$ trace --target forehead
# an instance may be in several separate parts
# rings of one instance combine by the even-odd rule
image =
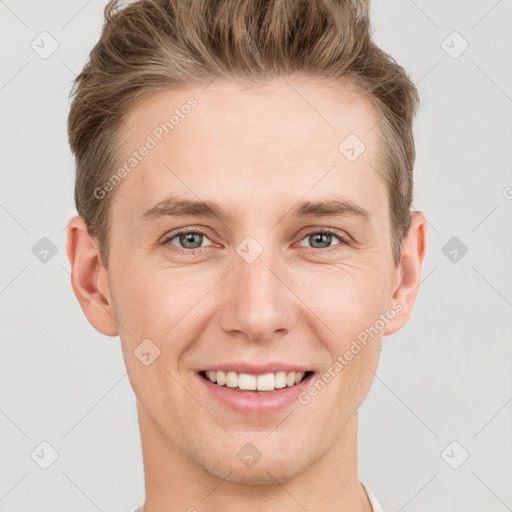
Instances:
[[[129,214],[140,213],[170,195],[191,199],[216,197],[234,205],[243,199],[246,206],[257,210],[289,200],[312,199],[336,191],[371,207],[371,201],[385,202],[383,184],[378,175],[380,154],[376,130],[377,116],[370,102],[348,85],[324,84],[303,79],[287,80],[282,79],[251,87],[228,82],[214,82],[206,87],[190,87],[160,92],[134,106],[124,119],[127,129],[123,135],[122,154],[125,161],[145,146],[150,147],[125,178],[119,191],[120,200],[131,203]]]
[[[377,116],[370,102],[348,82],[333,84],[301,79],[286,79],[282,78],[252,86],[223,81],[200,87],[190,87],[162,91],[134,105],[125,118],[126,131],[123,140],[125,146],[134,147],[149,133],[156,139],[188,139],[191,143],[195,138],[206,136],[201,141],[211,147],[230,143],[225,136],[229,135],[233,142],[236,137],[244,139],[244,149],[257,140],[279,135],[279,144],[272,144],[272,150],[285,144],[302,147],[306,150],[314,147],[336,148],[343,137],[352,130],[368,145],[372,145],[374,136],[373,129],[377,123]]]

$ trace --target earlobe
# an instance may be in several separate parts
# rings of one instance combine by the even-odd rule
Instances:
[[[401,259],[397,270],[399,277],[399,283],[391,299],[390,306],[395,310],[400,309],[399,313],[387,324],[383,334],[388,335],[398,331],[405,325],[411,316],[414,304],[418,293],[421,280],[421,271],[427,248],[427,224],[425,216],[420,212],[414,212],[412,216],[411,223],[407,236],[403,239],[402,244]],[[396,304],[400,304],[399,309]]]
[[[70,219],[68,223],[66,250],[71,268],[71,285],[83,311],[91,325],[97,330],[105,335],[112,336],[118,335],[118,331],[114,316],[108,281],[108,275],[102,263],[96,242],[90,235],[86,224],[82,217],[77,216]]]

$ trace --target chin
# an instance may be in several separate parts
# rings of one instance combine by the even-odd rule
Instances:
[[[262,454],[260,459],[250,467],[246,466],[237,456],[238,449],[234,452],[228,450],[210,454],[206,460],[201,452],[192,454],[197,465],[201,467],[205,472],[215,477],[232,483],[252,486],[284,484],[306,471],[315,461],[309,459],[306,453],[284,453],[274,449]],[[226,453],[233,453],[233,456],[226,457]]]
[[[232,465],[225,473],[221,474],[211,473],[215,476],[229,482],[237,484],[252,486],[264,486],[284,484],[302,473],[305,468],[297,468],[293,461],[283,465],[281,461],[277,463],[273,463],[273,461],[269,461],[265,464],[260,460],[256,465],[251,468],[247,468],[236,465]]]

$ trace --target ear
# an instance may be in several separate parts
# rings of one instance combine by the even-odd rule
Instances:
[[[103,266],[96,240],[91,237],[83,217],[77,216],[70,219],[68,223],[66,250],[71,267],[71,285],[85,315],[92,326],[100,332],[108,336],[114,336],[119,335],[114,315],[110,293],[107,270]]]
[[[418,292],[421,279],[421,271],[427,248],[427,224],[426,219],[421,212],[414,212],[411,219],[411,224],[407,235],[402,242],[401,260],[396,271],[395,290],[390,301],[389,308],[397,312],[396,316],[386,324],[383,334],[388,335],[392,334],[400,330],[409,321]]]

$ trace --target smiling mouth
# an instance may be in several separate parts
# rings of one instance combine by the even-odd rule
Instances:
[[[313,371],[301,372],[292,372],[280,371],[273,373],[269,373],[258,375],[228,371],[201,371],[199,373],[203,378],[216,385],[230,388],[236,391],[252,393],[267,393],[272,392],[299,384],[313,374]]]

